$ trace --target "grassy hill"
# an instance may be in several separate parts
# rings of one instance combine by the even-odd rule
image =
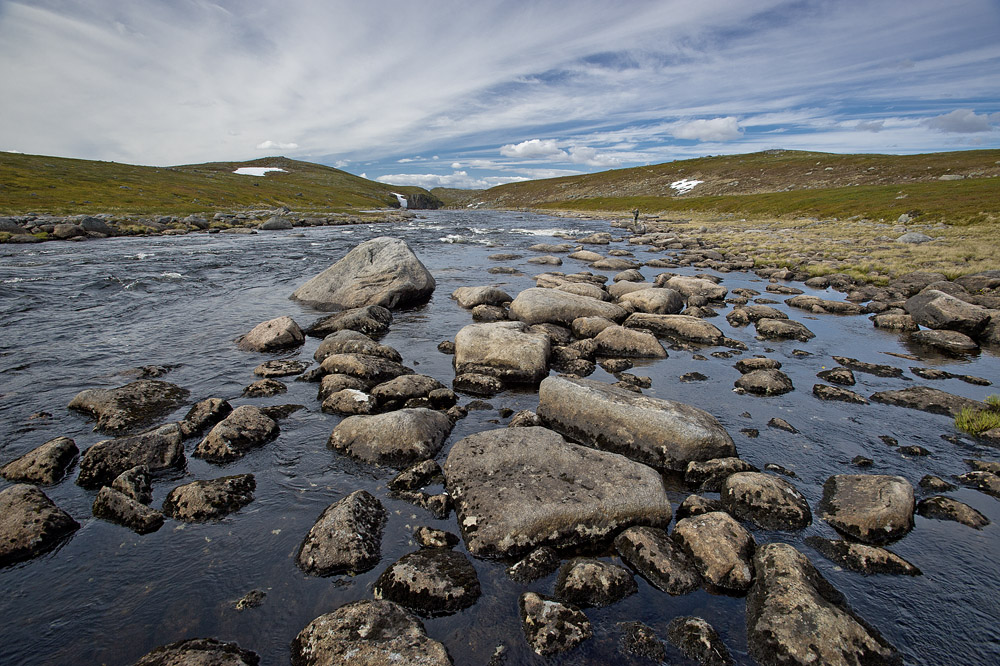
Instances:
[[[813,152],[775,150],[751,154],[710,157],[568,177],[516,183],[495,187],[476,195],[490,207],[524,207],[594,211],[626,211],[638,208],[645,213],[689,211],[762,217],[797,216],[824,217],[853,217],[893,220],[903,213],[919,213],[926,219],[961,225],[1000,218],[1000,150],[983,150],[898,156],[870,154],[843,155]],[[686,193],[680,193],[670,185],[684,179],[704,181]]]
[[[61,215],[89,213],[184,215],[194,213],[287,206],[296,211],[350,212],[371,208],[398,207],[398,201],[392,193],[431,195],[421,188],[392,186],[368,180],[334,168],[280,157],[270,157],[244,162],[224,162],[168,167],[155,167],[0,152],[0,214],[48,213]],[[261,178],[233,173],[238,167],[277,167],[286,172],[270,172]]]

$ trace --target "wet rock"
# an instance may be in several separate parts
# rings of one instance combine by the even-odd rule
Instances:
[[[717,345],[722,344],[724,337],[721,331],[710,323],[698,318],[687,315],[671,314],[652,314],[636,313],[629,316],[624,325],[629,328],[635,328],[649,331],[655,335],[677,341],[709,345]]]
[[[433,277],[403,240],[387,237],[379,237],[359,244],[340,260],[292,292],[291,298],[321,310],[338,310],[377,304],[390,310],[426,302],[431,297],[436,285]]]
[[[559,557],[551,547],[542,546],[533,550],[525,557],[507,569],[508,576],[513,580],[524,583],[530,582],[549,575],[557,569],[560,561]]]
[[[829,313],[843,315],[855,315],[862,314],[862,307],[855,303],[823,299],[813,296],[803,294],[787,299],[785,302],[790,306],[817,314]]]
[[[957,331],[945,330],[919,330],[910,334],[911,341],[953,354],[969,354],[976,353],[979,349],[979,345],[970,337]]]
[[[991,381],[984,378],[968,375],[961,375],[953,373],[936,368],[929,368],[914,366],[909,369],[913,374],[924,379],[932,380],[957,379],[973,385],[986,386],[992,385]]]
[[[736,307],[726,316],[727,321],[734,327],[740,327],[745,326],[750,323],[755,323],[761,319],[765,318],[769,319],[788,320],[787,314],[768,305],[756,304]]]
[[[446,415],[430,409],[416,408],[369,416],[352,416],[345,419],[334,428],[327,443],[328,447],[367,463],[397,467],[405,467],[421,460],[434,457],[440,450],[453,425]]]
[[[428,398],[433,391],[446,388],[441,382],[429,376],[417,374],[401,376],[375,386],[370,393],[380,407],[388,409],[400,407],[409,400]]]
[[[58,437],[48,441],[22,456],[0,468],[0,476],[14,483],[31,483],[49,485],[58,483],[66,474],[79,453],[79,449],[71,438],[63,437]]]
[[[362,393],[368,387],[368,383],[356,377],[343,374],[336,373],[324,375],[320,382],[320,387],[318,391],[318,398],[321,402],[326,400],[330,396],[338,392],[351,389]]]
[[[508,556],[526,552],[540,545],[566,546],[593,542],[634,524],[665,525],[670,521],[671,509],[659,475],[652,469],[617,455],[568,443],[556,433],[540,427],[506,428],[473,434],[454,444],[444,467],[447,487],[454,500],[462,533],[470,553],[477,556]]]
[[[126,527],[141,535],[153,532],[162,527],[164,519],[161,513],[123,493],[105,485],[99,491],[93,504],[92,510],[94,516]]]
[[[724,510],[720,500],[708,498],[698,495],[690,495],[681,503],[676,512],[676,520],[681,520],[688,517],[700,515],[711,512]]]
[[[193,455],[209,462],[221,464],[235,460],[245,455],[249,450],[262,446],[276,438],[280,432],[276,422],[255,406],[244,405],[237,408],[222,421],[216,425],[194,450]]]
[[[742,374],[747,374],[757,370],[780,369],[783,365],[775,359],[758,357],[743,359],[737,362],[734,367]]]
[[[838,401],[859,404],[869,404],[868,400],[862,396],[852,391],[843,388],[819,384],[813,386],[813,393],[818,399],[829,401]]]
[[[474,568],[465,555],[456,551],[444,549],[423,549],[405,555],[387,568],[374,583],[373,593],[376,599],[388,599],[422,615],[433,616],[451,614],[473,605],[481,594],[480,584]]]
[[[766,396],[786,394],[794,389],[791,379],[782,371],[775,369],[763,369],[752,371],[741,376],[735,383],[735,387],[739,390],[753,394]]]
[[[253,474],[242,474],[210,480],[197,481],[179,486],[170,491],[164,501],[163,512],[167,516],[187,522],[200,522],[220,518],[236,511],[250,503],[254,499],[253,492],[257,486]]]
[[[460,287],[453,291],[451,297],[456,300],[459,306],[465,309],[471,309],[479,305],[486,305],[499,306],[512,301],[512,297],[508,294],[504,290],[494,286],[478,286],[474,287]]]
[[[965,503],[943,496],[934,496],[921,500],[916,507],[916,512],[926,518],[954,521],[976,529],[981,529],[990,523],[986,517],[975,509]]]
[[[320,666],[337,663],[349,664],[384,664],[397,663],[418,666],[450,666],[452,662],[443,644],[427,637],[422,623],[398,604],[385,600],[365,600],[348,603],[332,612],[316,618],[296,636],[291,645],[291,658],[293,666]]]
[[[697,487],[702,491],[713,492],[718,492],[727,477],[738,472],[758,472],[757,468],[748,462],[737,457],[726,457],[702,461],[692,461],[687,465],[684,476],[684,480],[686,484]]]
[[[304,343],[305,335],[292,318],[287,316],[283,316],[259,324],[246,334],[236,339],[237,347],[245,351],[266,352],[279,351],[297,347]]]
[[[330,374],[344,374],[358,378],[368,386],[373,386],[402,375],[413,374],[413,370],[396,362],[385,358],[355,353],[346,353],[342,354],[331,354],[323,360],[321,366],[324,371]]]
[[[856,381],[853,373],[850,369],[839,367],[827,370],[823,370],[817,373],[817,377],[831,383],[846,386],[851,386],[855,385]]]
[[[116,477],[112,483],[111,488],[142,504],[150,504],[152,500],[151,478],[147,466],[141,465],[127,470]]]
[[[822,500],[819,509],[821,517],[839,532],[851,539],[874,545],[880,545],[899,539],[913,528],[914,496],[912,486],[903,477],[880,475],[833,475],[826,481]]]
[[[913,296],[906,301],[904,307],[917,324],[932,329],[946,329],[960,332],[970,337],[975,338],[982,333],[990,319],[990,314],[985,308],[971,304],[938,290],[930,289]]]
[[[443,481],[443,473],[438,463],[433,460],[423,460],[398,473],[387,485],[393,491],[408,490],[414,490]]]
[[[235,610],[242,612],[242,611],[258,607],[261,605],[266,597],[266,593],[264,591],[255,589],[249,592],[237,601],[234,605]]]
[[[804,325],[795,321],[779,319],[763,318],[754,323],[759,337],[768,340],[784,340],[791,339],[805,342],[815,337],[815,334]]]
[[[184,450],[179,426],[175,424],[168,424],[149,432],[122,438],[100,441],[85,451],[81,458],[77,484],[85,488],[96,488],[111,484],[118,475],[136,466],[143,465],[152,473],[183,467],[185,463]]]
[[[573,335],[579,338],[593,338],[607,327],[615,325],[613,321],[603,317],[581,317],[574,320],[571,325]]]
[[[494,377],[477,373],[462,373],[457,375],[453,381],[453,387],[457,391],[473,395],[489,397],[495,395],[503,390],[503,383],[498,379]]]
[[[865,468],[869,468],[873,466],[874,462],[872,459],[864,456],[858,455],[851,460],[852,464],[858,467]]]
[[[691,372],[683,374],[679,377],[680,381],[685,382],[700,381],[704,381],[708,379],[708,376],[698,372]]]
[[[548,363],[550,352],[549,336],[528,332],[526,323],[516,321],[468,325],[462,328],[455,337],[456,350],[455,365],[457,374],[473,373],[493,376],[506,383],[537,383],[548,374]]]
[[[379,357],[399,363],[401,359],[399,352],[390,346],[379,344],[366,335],[353,330],[345,329],[328,334],[322,341],[314,354],[314,359],[321,363],[329,356],[335,354],[361,354]]]
[[[972,459],[964,459],[964,462],[971,467],[974,471],[989,472],[1000,476],[1000,462],[996,461],[987,461]]]
[[[667,352],[655,336],[649,333],[614,325],[605,328],[594,338],[598,345],[598,354],[605,356],[637,358],[667,358]]]
[[[957,416],[963,408],[986,409],[986,404],[978,401],[951,394],[925,386],[915,386],[907,389],[877,392],[869,398],[874,402],[915,409],[931,413],[945,415],[953,417]]]
[[[843,596],[821,575],[807,558],[792,546],[781,543],[770,543],[758,549],[754,559],[757,578],[747,597],[747,632],[750,655],[761,665],[822,664],[849,666],[862,664],[871,665],[900,666],[903,662],[894,647],[849,608]]]
[[[752,535],[726,512],[712,512],[679,520],[671,536],[679,543],[692,559],[702,578],[707,584],[720,590],[738,593],[746,591],[753,581],[754,573],[752,559],[756,545]]]
[[[575,558],[561,566],[555,587],[555,595],[562,601],[578,606],[605,607],[637,592],[638,587],[630,572],[622,567],[602,560],[591,558]]]
[[[623,633],[621,641],[622,645],[622,651],[627,654],[636,655],[658,663],[667,661],[667,654],[665,648],[653,629],[640,622],[628,622],[617,625],[622,629]]]
[[[389,329],[393,319],[391,311],[387,308],[380,305],[367,305],[367,306],[352,308],[322,317],[310,325],[305,331],[307,335],[325,339],[341,331],[352,331],[367,336],[380,336],[385,334]],[[329,353],[359,353],[353,349]],[[344,340],[349,339],[346,335],[340,337]],[[323,360],[316,357],[317,362]]]
[[[298,375],[304,372],[309,365],[300,361],[288,359],[281,359],[279,360],[270,360],[257,366],[253,371],[255,375],[268,378],[280,377]]]
[[[53,548],[81,526],[65,512],[60,509],[36,486],[28,484],[17,484],[0,491],[0,567],[33,558]]]
[[[538,417],[535,413],[529,410],[520,410],[513,415],[507,425],[507,427],[530,427],[542,425]]]
[[[455,535],[445,531],[424,526],[417,528],[414,532],[414,539],[421,548],[452,548],[457,545],[460,541],[459,537]]]
[[[774,417],[768,421],[768,426],[770,427],[786,431],[794,434],[798,433],[797,429],[785,420],[778,417]]]
[[[621,296],[618,300],[620,304],[630,306],[634,311],[643,313],[669,315],[680,313],[684,307],[684,301],[680,293],[672,289],[664,288],[647,288],[630,292]]]
[[[567,651],[593,636],[590,622],[582,612],[572,607],[531,592],[526,592],[519,598],[519,604],[522,626],[528,643],[534,652],[540,655],[547,656]]]
[[[260,657],[254,652],[241,648],[235,643],[222,642],[211,638],[186,639],[159,647],[140,658],[133,666],[259,666]]]
[[[917,324],[909,314],[886,313],[876,314],[872,319],[874,327],[887,330],[893,330],[903,332],[911,332],[919,330],[919,326]]]
[[[545,425],[586,444],[622,454],[661,470],[682,471],[691,460],[705,460],[736,455],[735,443],[715,417],[702,410],[682,403],[641,396],[597,381],[548,377],[540,384],[538,416]]]
[[[358,415],[370,415],[376,411],[376,402],[369,394],[357,389],[348,388],[333,392],[324,398],[320,409],[325,413],[329,413],[349,416]]]
[[[932,492],[948,492],[956,489],[957,487],[941,478],[933,475],[926,475],[921,478],[918,484],[922,489]]]
[[[961,484],[975,489],[999,499],[1000,499],[1000,476],[988,471],[972,471],[956,477]]]
[[[898,452],[904,455],[918,457],[931,455],[931,452],[927,449],[918,445],[907,445],[899,448]]]
[[[689,658],[697,661],[703,666],[727,666],[734,663],[720,636],[708,622],[698,617],[676,617],[668,625],[668,640]]]
[[[358,490],[327,507],[319,517],[306,536],[299,549],[296,559],[298,566],[307,573],[318,576],[327,576],[344,573],[355,574],[370,570],[378,563],[381,556],[382,531],[388,516],[381,503],[365,490]]]
[[[621,558],[656,588],[672,595],[681,595],[686,594],[698,588],[702,580],[690,556],[662,529],[638,526],[629,528],[616,537],[614,545]]]
[[[531,324],[550,322],[571,327],[573,320],[581,317],[602,317],[615,321],[621,321],[628,315],[627,311],[620,306],[592,298],[555,290],[535,287],[527,289],[519,293],[510,306],[510,314],[512,318]]]
[[[262,379],[252,383],[244,388],[242,396],[251,398],[266,397],[272,397],[287,392],[287,386],[282,382],[272,379]]]
[[[228,401],[218,398],[208,398],[197,403],[191,408],[180,423],[181,436],[185,439],[199,435],[223,420],[234,410]]]
[[[453,508],[450,496],[445,493],[432,494],[421,491],[412,491],[402,490],[392,493],[395,498],[407,501],[428,511],[436,518],[442,520],[447,518]]]
[[[550,265],[557,266],[562,265],[562,259],[553,255],[541,255],[543,256],[532,257],[526,260],[527,263],[543,265]]]
[[[656,279],[658,285],[675,290],[688,300],[693,296],[703,296],[709,300],[723,300],[729,292],[725,287],[707,279],[687,276],[671,276],[661,284],[660,278]]]
[[[831,540],[816,536],[810,536],[805,539],[805,543],[820,552],[823,556],[846,569],[866,575],[880,574],[917,576],[922,574],[919,568],[888,550],[879,547],[839,540]]]
[[[94,430],[113,435],[127,435],[149,426],[168,415],[183,404],[189,394],[187,390],[173,384],[157,380],[139,380],[114,389],[91,389],[80,392],[68,403],[68,408],[86,413],[98,419]]]
[[[727,477],[720,488],[721,501],[726,511],[739,520],[746,520],[763,529],[772,530],[794,530],[806,528],[813,521],[808,502],[798,490],[790,483],[773,475],[756,472],[738,472]]]

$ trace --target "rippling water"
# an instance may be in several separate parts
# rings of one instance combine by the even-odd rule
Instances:
[[[405,238],[439,283],[432,301],[417,309],[397,313],[384,343],[398,348],[409,365],[450,385],[452,360],[435,349],[472,319],[448,297],[459,286],[495,284],[513,294],[534,284],[530,276],[550,268],[525,263],[532,243],[562,241],[553,234],[608,231],[607,223],[492,211],[426,212],[408,224],[317,228],[252,235],[199,235],[0,247],[0,463],[4,463],[59,435],[70,436],[82,450],[104,438],[66,405],[79,390],[127,384],[130,369],[149,364],[176,366],[165,378],[190,390],[192,401],[215,396],[241,404],[301,403],[307,407],[282,422],[280,439],[223,468],[189,457],[186,472],[154,482],[154,507],[180,482],[250,472],[257,477],[256,501],[220,522],[190,525],[170,521],[158,532],[143,537],[89,515],[95,492],[82,490],[70,478],[44,492],[84,526],[55,552],[0,571],[0,664],[128,664],[159,644],[208,635],[257,651],[266,665],[288,663],[288,643],[309,621],[349,601],[370,598],[373,581],[395,559],[416,548],[409,536],[418,524],[459,532],[453,518],[438,521],[421,509],[387,496],[385,485],[395,471],[357,463],[324,448],[338,417],[321,413],[314,384],[289,381],[287,395],[250,401],[239,396],[264,356],[238,351],[232,341],[261,321],[288,314],[304,327],[320,315],[288,299],[289,293],[365,239],[387,234]],[[912,353],[895,335],[875,330],[865,317],[814,316],[779,305],[818,334],[810,343],[756,341],[753,328],[731,328],[722,316],[712,320],[723,332],[780,361],[797,388],[783,397],[761,398],[733,394],[736,358],[696,360],[692,352],[670,351],[670,358],[633,369],[653,379],[649,395],[688,402],[712,413],[727,427],[743,457],[759,467],[774,461],[798,473],[793,481],[816,509],[828,475],[857,471],[849,462],[858,454],[874,459],[873,473],[901,474],[915,484],[925,473],[946,477],[968,471],[962,458],[998,459],[998,452],[963,439],[958,445],[940,437],[955,434],[949,418],[881,405],[860,406],[821,402],[810,394],[816,372],[834,365],[833,354],[904,367],[924,364],[1000,382],[1000,362],[991,352],[966,360],[927,358],[919,364],[885,354]],[[1000,663],[1000,606],[997,602],[1000,502],[973,490],[961,489],[949,495],[970,504],[994,522],[982,531],[917,516],[914,532],[890,548],[923,569],[923,577],[864,576],[840,570],[801,542],[808,535],[835,536],[821,520],[798,533],[753,531],[758,542],[787,541],[799,547],[862,615],[900,649],[909,664]],[[744,600],[698,592],[678,598],[661,594],[639,579],[640,593],[604,609],[587,610],[596,634],[587,644],[551,663],[630,663],[618,650],[619,622],[641,620],[665,635],[666,622],[677,615],[700,615],[714,625],[739,663],[753,663],[746,654]],[[296,569],[293,558],[304,536],[324,507],[360,487],[377,495],[389,511],[381,565],[357,577],[309,578]],[[475,560],[484,595],[474,607],[452,616],[424,620],[429,635],[445,643],[457,664],[483,664],[499,644],[507,646],[508,664],[537,663],[525,644],[517,616],[517,597],[526,589],[551,594],[554,575],[523,587],[505,577],[505,563]],[[887,379],[856,373],[860,394],[924,383],[978,400],[996,389],[951,380],[928,382],[910,379]],[[456,426],[439,461],[452,441],[504,423],[495,411],[474,411]],[[487,275],[489,253],[516,252],[521,275]],[[536,394],[508,391],[491,400],[495,408],[535,409]],[[878,440],[880,434],[926,447],[932,456],[907,458]],[[237,613],[233,603],[253,588],[268,592],[261,607]],[[727,288],[767,286],[753,274],[724,274]],[[774,415],[788,420],[801,431],[796,435],[766,427]],[[312,339],[290,356],[310,360],[319,340]],[[707,382],[681,383],[678,377],[694,370],[709,376]],[[565,258],[564,272],[588,269],[583,263]],[[669,493],[676,504],[688,494],[678,487]],[[758,439],[739,434],[746,427],[760,430]],[[691,663],[671,648],[672,663]],[[614,381],[599,368],[592,378]],[[648,280],[662,269],[641,269]],[[646,257],[645,249],[616,243]],[[841,294],[807,291],[830,299]],[[52,418],[31,419],[42,410]]]

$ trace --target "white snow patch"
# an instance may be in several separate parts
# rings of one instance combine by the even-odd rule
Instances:
[[[269,172],[288,172],[282,168],[270,167],[240,167],[233,172],[234,174],[256,176],[263,176]]]
[[[704,182],[704,181],[692,179],[681,179],[670,184],[670,188],[676,190],[678,194],[685,194],[691,191],[696,186]]]

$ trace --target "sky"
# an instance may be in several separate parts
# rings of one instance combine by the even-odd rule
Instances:
[[[869,152],[900,154],[1000,147],[1000,0],[455,0],[0,0],[0,150],[158,166],[245,160],[277,155],[329,165],[381,182],[432,187],[482,188],[510,182],[776,148],[844,153]]]

